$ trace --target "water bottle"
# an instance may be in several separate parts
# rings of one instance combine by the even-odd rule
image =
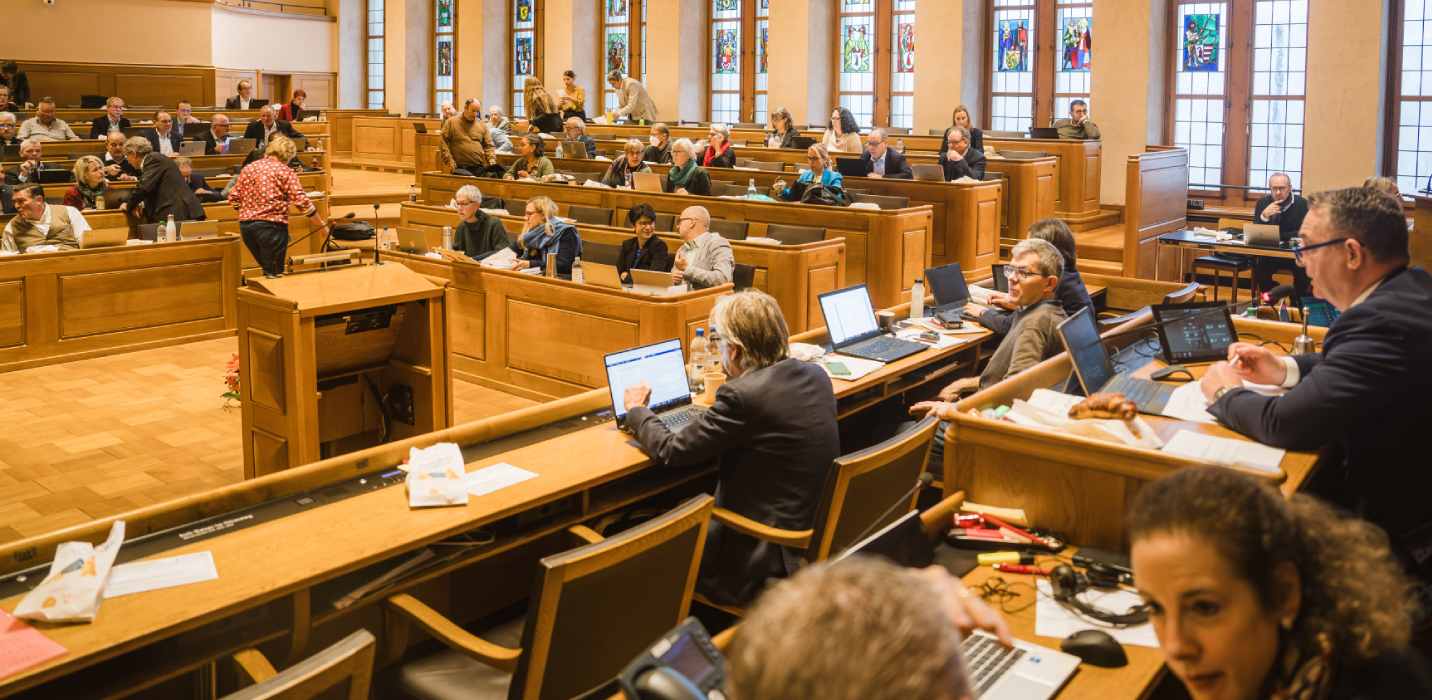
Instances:
[[[748,199],[753,199],[758,196],[758,192],[754,178],[750,178],[746,195]]]
[[[171,242],[177,241],[178,238],[174,216],[170,214],[165,225],[164,237],[166,241]]]
[[[556,277],[557,273],[557,253],[548,253],[546,256],[546,261],[544,269],[544,275],[547,277]]]
[[[442,245],[444,249],[453,250],[453,231],[451,226],[444,226],[442,233]]]
[[[584,274],[581,267],[581,259],[578,255],[574,260],[571,275],[571,281],[578,283],[584,283]]]
[[[695,336],[690,345],[691,362],[689,368],[689,377],[693,392],[698,391],[703,380],[705,368],[708,362],[708,342],[704,334],[704,328],[697,327]]]
[[[95,207],[98,210],[104,210],[106,207],[105,196],[101,193],[96,196],[96,200]]]
[[[418,200],[418,193],[415,183],[410,186],[409,198],[409,202],[416,203]]]
[[[556,148],[555,156],[558,160],[564,158],[564,152],[563,145],[559,142]]]
[[[910,319],[914,320],[919,319],[924,317],[924,299],[925,293],[922,279],[918,278],[912,283],[910,310]]]

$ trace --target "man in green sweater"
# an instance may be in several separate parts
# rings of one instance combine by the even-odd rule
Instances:
[[[456,192],[455,202],[462,219],[454,233],[453,244],[455,249],[464,253],[475,260],[480,260],[495,252],[509,247],[512,243],[506,233],[501,221],[496,217],[490,216],[481,210],[482,195],[478,187],[471,185],[465,185]]]

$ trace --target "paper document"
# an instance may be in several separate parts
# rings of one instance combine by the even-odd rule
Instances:
[[[916,327],[897,331],[895,337],[927,345],[934,349],[941,349],[965,343],[967,339],[957,335],[937,332],[938,340],[932,343],[920,338],[921,334],[925,332],[926,328]]]
[[[511,269],[516,260],[516,253],[510,248],[505,248],[489,255],[483,259],[480,263],[483,267],[503,269]]]
[[[1213,423],[1217,421],[1206,409],[1206,401],[1199,383],[1195,381],[1190,381],[1179,386],[1173,391],[1163,411],[1164,415],[1182,420],[1207,423]]]
[[[1053,414],[1067,417],[1069,410],[1082,401],[1083,397],[1055,391],[1043,388],[1038,388],[1033,391],[1027,401],[1030,405]]]
[[[507,463],[500,463],[468,472],[465,476],[464,481],[471,496],[483,496],[521,482],[536,478],[538,474]]]
[[[881,368],[885,365],[878,361],[831,353],[826,355],[816,363],[827,372],[831,378],[849,381],[855,381]]]
[[[66,649],[31,626],[0,609],[0,680],[66,653]]]
[[[111,573],[114,560],[124,541],[125,522],[117,519],[112,525],[109,535],[104,542],[96,546],[87,541],[64,542],[57,546],[49,572],[44,580],[24,597],[16,607],[14,613],[17,617],[50,622],[88,622],[94,620],[98,611],[101,595]]]
[[[988,306],[991,295],[995,293],[995,290],[991,290],[978,285],[968,285],[967,288],[970,295],[970,300],[977,304],[984,306]]]
[[[1278,474],[1285,450],[1271,447],[1249,440],[1243,440],[1207,435],[1188,430],[1179,430],[1164,448],[1164,452],[1226,466],[1240,466]]]
[[[155,560],[136,562],[115,566],[104,592],[104,598],[112,598],[129,594],[190,584],[219,578],[210,550]]]
[[[1105,623],[1085,617],[1064,606],[1054,599],[1051,585],[1047,579],[1038,579],[1036,583],[1039,593],[1037,597],[1035,635],[1061,639],[1081,630],[1098,629],[1108,633],[1121,644],[1158,648],[1158,641],[1151,624],[1147,622],[1131,627],[1117,628]],[[1089,589],[1078,595],[1079,599],[1103,609],[1121,613],[1143,602],[1139,595],[1123,589],[1111,590]]]

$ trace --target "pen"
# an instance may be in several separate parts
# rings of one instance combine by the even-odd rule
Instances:
[[[1049,568],[1030,565],[1005,563],[1001,562],[993,565],[994,569],[999,572],[1040,576],[1049,576],[1051,572]]]

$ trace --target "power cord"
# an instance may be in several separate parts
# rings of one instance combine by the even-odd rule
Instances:
[[[1238,335],[1239,339],[1249,338],[1256,341],[1260,348],[1269,345],[1274,345],[1287,354],[1292,354],[1291,348],[1276,340],[1264,338],[1256,333],[1246,332],[1240,332]]]

